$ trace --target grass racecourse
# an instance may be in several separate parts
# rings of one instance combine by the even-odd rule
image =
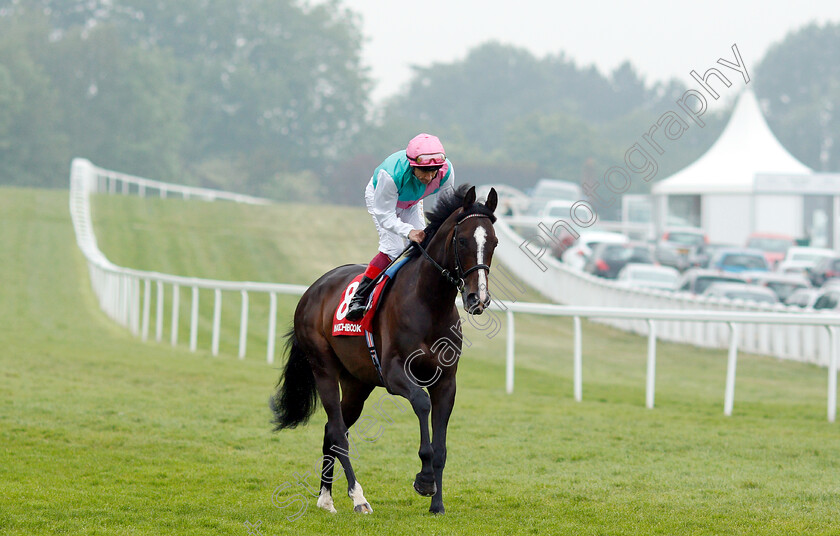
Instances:
[[[757,356],[740,355],[734,415],[723,416],[726,353],[661,343],[658,355],[656,409],[644,408],[646,340],[595,324],[584,323],[584,401],[572,399],[572,321],[517,315],[516,391],[509,396],[504,393],[504,331],[496,338],[470,328],[464,334],[473,343],[460,360],[458,397],[449,432],[449,457],[444,479],[445,517],[428,515],[429,500],[412,491],[420,435],[413,412],[391,409],[388,420],[368,406],[365,415],[380,427],[377,440],[365,441],[354,432],[356,472],[375,513],[368,516],[355,515],[342,478],[335,484],[337,515],[318,509],[304,486],[316,488],[324,415],[320,408],[308,427],[272,434],[267,403],[283,361],[265,364],[265,327],[255,326],[249,333],[249,355],[241,362],[235,355],[238,301],[226,302],[222,354],[214,358],[209,351],[210,308],[203,310],[198,353],[164,343],[142,342],[107,319],[97,306],[71,226],[67,192],[0,188],[0,535],[92,534],[103,535],[393,534],[743,535],[840,535],[840,425],[826,422],[826,371],[818,367]],[[95,198],[95,223],[101,249],[117,264],[172,273],[224,279],[308,283],[334,265],[368,260],[375,250],[375,232],[367,214],[361,209],[280,205],[265,207],[114,197]],[[278,334],[288,326],[296,298],[279,297]]]

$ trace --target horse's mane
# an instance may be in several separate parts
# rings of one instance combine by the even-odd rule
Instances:
[[[424,231],[426,236],[421,245],[426,249],[436,233],[447,219],[456,211],[462,207],[465,197],[472,186],[467,182],[451,190],[447,189],[443,194],[439,196],[432,210],[426,212],[425,214],[429,222]],[[495,223],[496,218],[492,211],[482,203],[477,201],[466,210],[458,216],[458,221],[472,214],[483,214],[489,217],[491,222]],[[409,258],[417,257],[421,254],[419,249],[413,247],[408,254]]]

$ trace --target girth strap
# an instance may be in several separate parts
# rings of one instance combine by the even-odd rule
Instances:
[[[381,366],[375,346],[373,338],[373,334],[369,331],[364,331],[365,339],[373,364],[375,368],[380,381],[389,393],[391,392],[384,380]]]

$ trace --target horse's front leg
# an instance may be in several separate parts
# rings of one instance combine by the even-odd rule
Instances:
[[[446,462],[447,453],[446,444],[446,437],[449,418],[453,409],[456,390],[455,374],[448,377],[444,377],[429,389],[432,405],[433,453],[433,465],[436,487],[436,491],[431,501],[430,512],[436,514],[441,514],[445,512],[442,496],[442,476]]]
[[[433,463],[435,452],[430,440],[429,425],[429,416],[432,406],[429,395],[419,387],[411,393],[409,400],[419,420],[420,428],[420,447],[418,452],[421,462],[421,471],[415,476],[414,487],[415,491],[423,496],[433,496],[438,490],[435,483],[435,477]]]
[[[420,427],[420,447],[418,452],[421,462],[421,470],[416,476],[414,483],[414,488],[421,496],[433,496],[437,491],[433,466],[433,459],[434,451],[430,441],[429,424],[429,416],[432,406],[430,397],[418,384],[410,380],[401,367],[395,367],[390,370],[385,379],[391,392],[407,399],[418,418]]]

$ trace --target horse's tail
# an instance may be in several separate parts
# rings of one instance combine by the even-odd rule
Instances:
[[[275,431],[298,426],[307,422],[314,412],[317,406],[317,395],[315,378],[305,353],[301,348],[292,329],[286,335],[286,350],[288,357],[283,373],[277,385],[277,392],[270,398],[270,407],[274,414]]]

